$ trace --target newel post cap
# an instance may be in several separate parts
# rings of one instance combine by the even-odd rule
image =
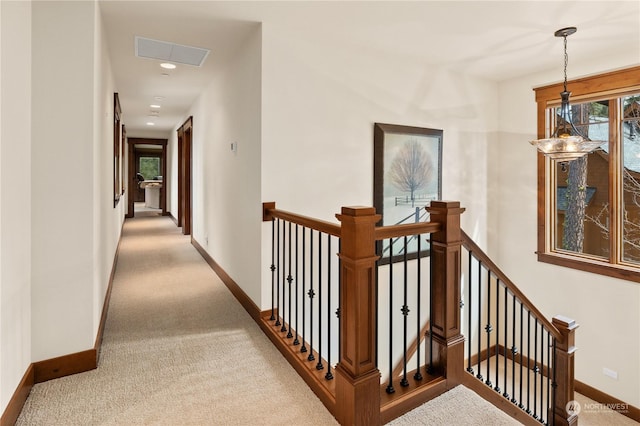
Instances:
[[[276,207],[276,203],[274,202],[263,202],[262,206],[263,212],[263,219],[261,219],[265,222],[274,220],[270,210],[274,210]]]
[[[376,215],[376,211],[374,207],[360,206],[345,206],[341,208],[341,214],[337,214],[336,217],[340,218],[340,216],[345,216],[358,217],[380,215]]]

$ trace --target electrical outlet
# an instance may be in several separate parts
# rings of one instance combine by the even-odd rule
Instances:
[[[602,370],[604,375],[616,380],[618,379],[618,373],[615,371],[608,368],[603,368],[603,370]]]

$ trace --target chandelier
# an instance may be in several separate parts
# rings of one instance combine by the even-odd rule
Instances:
[[[567,89],[567,66],[568,62],[567,45],[567,36],[573,34],[577,31],[577,27],[568,27],[555,31],[554,36],[564,38],[564,86],[563,90],[560,94],[561,98],[561,106],[554,133],[548,138],[530,141],[532,145],[536,146],[539,151],[543,153],[546,157],[564,162],[577,159],[593,151],[603,144],[603,141],[594,141],[583,135],[576,128],[571,119],[571,109],[569,101],[570,93]]]

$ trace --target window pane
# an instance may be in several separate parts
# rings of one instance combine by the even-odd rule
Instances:
[[[624,261],[640,263],[640,94],[630,96],[622,99],[623,117],[621,132],[623,139],[622,149],[623,153],[623,214],[622,257]]]
[[[145,180],[151,180],[160,175],[160,157],[139,157],[139,172],[144,176]]]
[[[556,216],[555,241],[557,250],[563,250],[605,258],[609,257],[610,250],[609,239],[609,134],[609,101],[599,101],[572,105],[572,120],[577,129],[587,138],[604,141],[601,148],[586,156],[570,162],[556,162],[555,186],[556,190]]]

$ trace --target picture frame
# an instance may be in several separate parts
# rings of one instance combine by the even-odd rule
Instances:
[[[121,121],[121,110],[118,93],[114,93],[113,128],[113,195],[113,203],[114,209],[118,204],[122,194],[121,190],[123,186],[122,179],[122,144]]]
[[[443,130],[374,122],[374,207],[382,217],[379,226],[387,226],[428,220],[428,213],[424,207],[428,206],[432,200],[440,200],[442,196],[442,152]],[[378,253],[381,257],[380,263],[396,262],[404,258],[404,241],[378,241]],[[407,256],[411,259],[418,257],[418,243],[415,237],[407,245]],[[428,242],[420,241],[420,256],[428,256],[429,248]]]

